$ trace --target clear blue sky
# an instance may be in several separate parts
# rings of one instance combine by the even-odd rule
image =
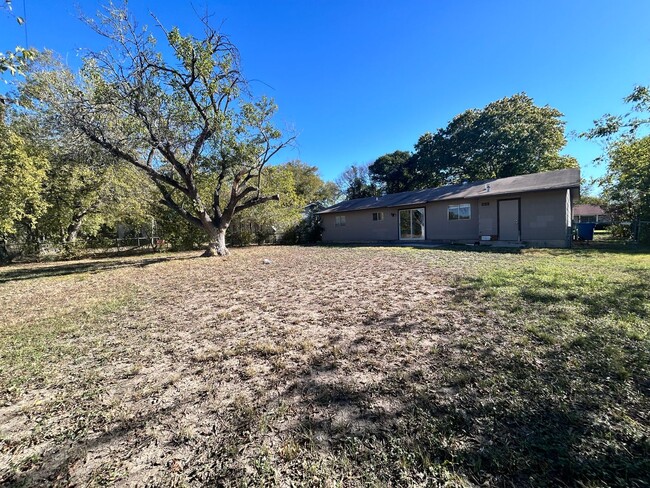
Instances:
[[[296,1],[134,0],[129,3],[141,23],[153,24],[147,12],[154,11],[166,26],[177,25],[185,32],[197,29],[195,9],[202,13],[207,9],[241,51],[244,73],[250,79],[261,80],[253,84],[254,93],[272,95],[279,105],[278,124],[298,132],[297,149],[284,153],[284,160],[297,158],[319,167],[324,179],[334,179],[347,165],[371,161],[388,152],[411,149],[421,134],[445,126],[453,116],[469,108],[477,108],[502,97],[525,91],[539,105],[550,105],[564,112],[567,132],[587,130],[602,113],[624,111],[622,99],[637,84],[650,84],[650,2],[645,0],[470,1],[460,0],[399,1],[307,0]],[[25,0],[29,44],[39,49],[47,47],[60,53],[73,67],[78,65],[80,48],[99,48],[103,42],[76,18],[76,5],[90,15],[99,8],[100,2],[61,0],[57,2]],[[603,170],[590,163],[603,149],[596,143],[578,140],[570,136],[565,152],[578,158],[586,178],[602,174]],[[5,50],[25,43],[25,31],[6,16],[0,19],[0,48]],[[13,0],[15,13],[22,15],[23,0]]]

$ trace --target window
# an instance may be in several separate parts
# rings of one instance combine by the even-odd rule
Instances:
[[[382,212],[373,212],[372,217],[373,221],[380,221],[384,220],[384,213]]]
[[[346,218],[343,214],[343,216],[336,216],[335,219],[335,226],[339,227],[341,226],[345,226],[346,224]]]
[[[448,220],[469,220],[471,217],[471,204],[462,204],[458,205],[448,205]]]

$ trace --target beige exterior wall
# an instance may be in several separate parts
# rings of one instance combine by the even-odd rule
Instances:
[[[477,200],[460,200],[448,200],[428,203],[426,207],[426,238],[430,240],[478,240],[479,217],[477,204]],[[466,204],[471,204],[471,217],[467,220],[448,220],[448,207],[451,205]]]
[[[478,199],[479,223],[479,236],[490,235],[494,240],[499,238],[498,220],[498,201],[515,198],[520,200],[520,219],[521,241],[534,245],[554,247],[569,245],[571,205],[570,190],[553,190],[548,191],[524,193],[504,196],[486,197]]]
[[[461,199],[432,202],[425,206],[425,240],[438,241],[478,241],[482,235],[488,235],[498,240],[498,201],[515,198],[520,200],[520,219],[521,241],[535,246],[556,247],[568,247],[570,243],[571,196],[569,189],[487,197],[470,200]],[[323,242],[354,242],[395,241],[399,240],[398,217],[400,208],[375,209],[322,215]],[[467,220],[448,220],[448,205],[471,203],[471,218]],[[346,215],[346,226],[335,226],[335,215]],[[372,213],[379,211],[384,213],[384,221],[372,221]]]
[[[321,224],[323,228],[323,242],[336,242],[393,241],[398,239],[398,213],[396,209],[381,208],[377,209],[347,212],[335,214],[325,214],[321,215]],[[346,219],[346,226],[335,226],[335,215],[345,215]],[[383,212],[385,220],[379,221],[372,220],[373,212]]]
[[[527,241],[542,246],[561,246],[570,244],[570,232],[571,200],[569,190],[557,190],[553,191],[532,193],[522,195],[521,206],[521,233],[522,241]]]

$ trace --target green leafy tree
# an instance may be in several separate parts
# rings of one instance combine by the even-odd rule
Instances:
[[[163,203],[196,228],[201,229],[209,242],[205,255],[228,255],[225,237],[234,215],[258,205],[279,199],[279,195],[263,194],[261,172],[273,157],[290,142],[271,122],[277,106],[267,98],[254,99],[249,95],[246,82],[240,71],[238,51],[228,38],[214,30],[205,22],[203,36],[182,35],[177,28],[165,32],[168,49],[158,49],[156,38],[145,29],[139,29],[126,9],[109,6],[104,14],[91,23],[95,31],[109,40],[109,48],[86,57],[79,87],[53,91],[48,102],[68,125],[75,128],[115,157],[144,172],[157,187]]]
[[[153,188],[132,168],[120,162],[99,163],[100,159],[89,164],[77,155],[72,159],[59,157],[50,161],[50,168],[44,190],[44,199],[48,204],[48,208],[38,221],[39,230],[53,242],[62,244],[66,248],[74,247],[80,234],[86,237],[95,237],[102,227],[115,229],[117,224],[128,222],[132,224],[150,221]]]
[[[579,199],[574,203],[578,204],[582,204],[597,205],[603,207],[607,205],[608,201],[602,196],[598,196],[587,194],[581,190],[581,194]]]
[[[144,215],[150,212],[152,184],[132,166],[118,159],[68,126],[49,105],[40,101],[48,98],[54,86],[58,91],[74,89],[74,81],[69,74],[50,52],[40,54],[25,75],[25,80],[19,83],[16,99],[18,103],[11,106],[12,126],[49,162],[41,196],[47,204],[47,211],[40,216],[37,227],[39,236],[46,239],[52,244],[70,249],[76,246],[78,236],[93,237],[103,227],[115,227],[117,222],[151,220]]]
[[[299,160],[293,160],[278,166],[289,172],[290,172],[295,183],[295,191],[299,205],[303,206],[315,202],[319,202],[325,205],[333,204],[339,196],[339,190],[335,183],[323,181],[319,174],[318,167],[310,165]]]
[[[444,129],[422,135],[416,144],[413,166],[413,186],[418,188],[460,183],[464,180],[471,181],[511,176],[572,167],[578,167],[575,158],[561,155],[560,151],[566,144],[562,114],[550,106],[538,107],[527,94],[522,93],[493,102],[481,109],[468,110],[455,117]]]
[[[413,155],[410,151],[396,151],[395,152],[383,155],[373,162],[369,167],[370,178],[375,183],[381,186],[384,193],[396,193],[413,189]]]
[[[361,165],[353,165],[345,169],[341,175],[335,180],[340,192],[347,199],[356,199],[382,195],[381,189],[377,183],[373,182],[371,178],[368,163]]]
[[[634,138],[640,130],[647,128],[650,123],[650,86],[636,85],[631,94],[624,98],[624,102],[631,104],[631,110],[623,115],[606,114],[602,117],[594,122],[594,127],[580,135],[588,139],[600,139],[610,142],[623,138]]]
[[[49,162],[32,150],[23,138],[0,120],[0,260],[4,261],[9,260],[10,254],[7,249],[7,239],[17,231],[19,225],[35,226],[37,220],[47,207],[42,195],[42,188],[45,180]]]
[[[612,144],[609,149],[607,174],[600,180],[603,191],[603,195],[608,203],[608,209],[617,220],[631,221],[645,224],[640,226],[639,239],[644,242],[650,242],[650,135],[636,139],[621,139]]]
[[[332,182],[324,182],[318,174],[318,168],[299,161],[291,161],[280,165],[270,166],[264,169],[262,176],[264,187],[271,192],[281,195],[280,201],[271,202],[263,207],[255,207],[242,212],[233,222],[233,231],[230,239],[239,244],[246,244],[254,240],[261,243],[273,235],[284,236],[293,231],[305,217],[305,209],[309,204],[317,202],[323,205],[328,205],[334,202],[339,193],[338,188]],[[286,241],[294,241],[298,239],[287,237]]]
[[[603,189],[603,195],[608,201],[608,207],[615,219],[635,221],[640,226],[639,239],[645,242],[650,242],[650,201],[650,136],[646,135],[650,120],[650,87],[639,85],[623,100],[632,107],[628,112],[622,115],[606,114],[594,123],[594,127],[580,135],[588,139],[599,139],[605,142],[607,149],[605,155],[596,159],[607,163],[607,171],[604,177],[600,179],[599,183]]]

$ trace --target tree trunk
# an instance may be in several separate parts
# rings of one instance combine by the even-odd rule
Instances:
[[[79,232],[82,224],[82,219],[80,218],[79,220],[74,222],[69,226],[67,230],[67,234],[65,238],[65,243],[68,245],[73,245],[76,241]]]
[[[12,262],[13,256],[12,256],[7,248],[6,244],[6,240],[4,238],[0,238],[0,264],[8,264]]]
[[[209,231],[208,232],[210,239],[208,246],[204,252],[203,257],[224,256],[229,255],[229,251],[226,246],[225,239],[226,232],[226,228],[216,228]]]

